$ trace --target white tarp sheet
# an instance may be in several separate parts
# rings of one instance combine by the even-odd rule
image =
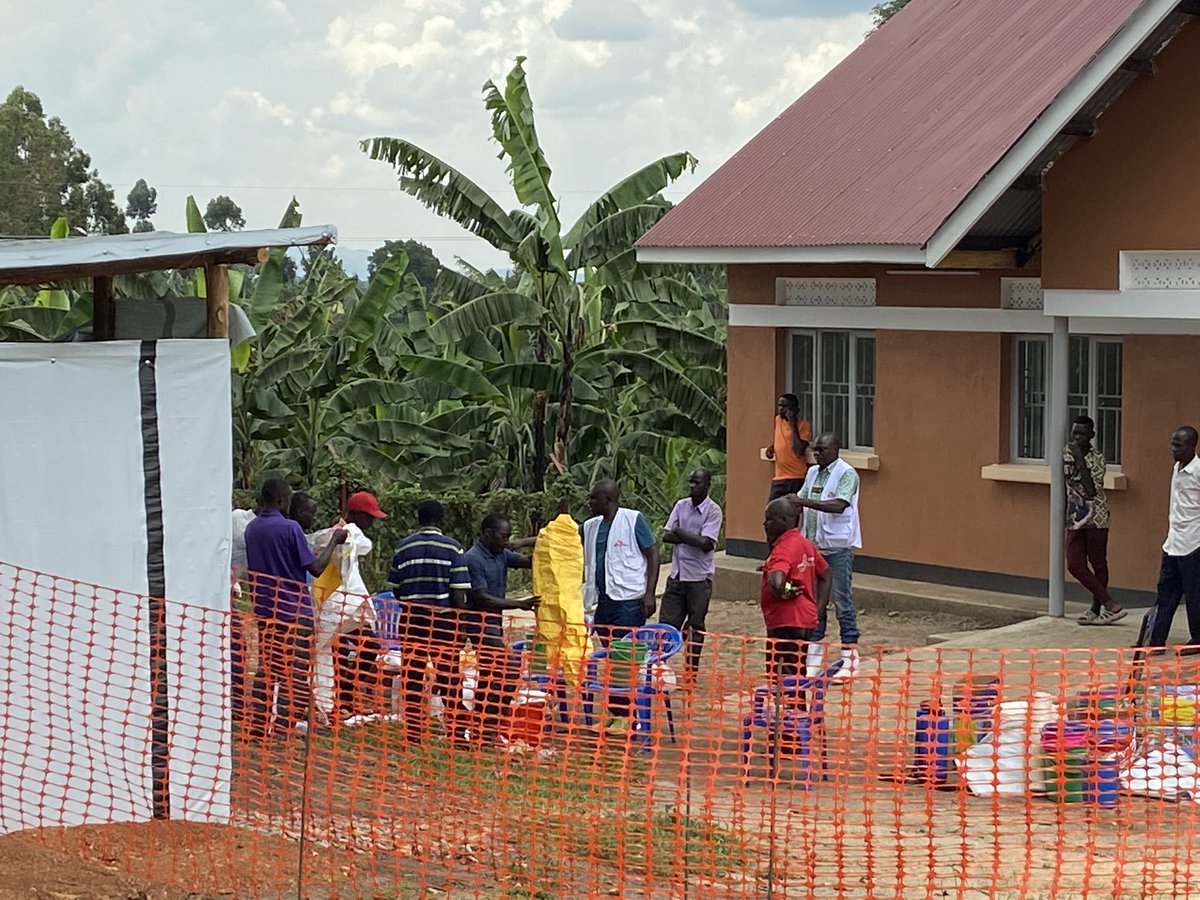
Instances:
[[[149,406],[139,342],[80,344],[0,344],[0,677],[0,834],[32,826],[149,819],[153,811],[149,610],[146,595],[155,565],[165,578],[171,753],[168,779],[171,817],[220,822],[228,816],[230,771],[228,672],[230,429],[228,344],[206,341],[157,341]],[[163,554],[152,553],[147,528],[148,493],[143,436],[148,417],[158,426],[157,481],[161,497]]]

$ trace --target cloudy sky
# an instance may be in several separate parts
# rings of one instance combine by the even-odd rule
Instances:
[[[476,265],[504,266],[504,260],[479,241],[432,215],[396,189],[393,170],[360,154],[358,140],[376,135],[403,136],[464,171],[506,206],[513,206],[479,91],[488,78],[503,78],[517,54],[524,55],[538,122],[566,222],[623,175],[667,153],[689,149],[702,163],[696,175],[680,181],[668,196],[677,201],[858,44],[870,26],[869,0],[413,0],[314,2],[299,0],[159,0],[61,0],[52,4],[0,0],[10,26],[0,31],[0,52],[7,74],[40,96],[48,113],[61,117],[121,199],[140,176],[159,189],[158,228],[182,231],[184,199],[192,192],[201,205],[220,192],[241,204],[250,227],[273,227],[293,193],[299,198],[306,224],[334,223],[351,267],[386,238],[415,238],[428,243],[445,263],[459,255]]]

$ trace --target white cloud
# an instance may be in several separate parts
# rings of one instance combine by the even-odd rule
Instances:
[[[664,154],[688,148],[701,159],[701,169],[668,192],[678,200],[856,45],[870,26],[867,0],[662,0],[652,5],[623,0],[355,0],[294,15],[285,0],[209,0],[207,22],[238,22],[237,39],[218,29],[185,27],[174,4],[130,4],[117,0],[61,0],[24,28],[0,32],[0,56],[68,127],[121,198],[140,176],[159,189],[159,228],[183,228],[183,199],[191,192],[201,204],[220,192],[234,197],[252,225],[273,226],[294,193],[309,224],[334,222],[348,251],[366,251],[388,238],[422,238],[446,261],[459,254],[480,265],[503,265],[500,255],[397,191],[394,172],[358,151],[359,140],[384,133],[404,137],[458,166],[507,206],[513,203],[478,91],[487,78],[503,80],[517,55],[524,55],[543,145],[554,171],[553,182],[568,221],[623,175]],[[47,45],[73,47],[68,60],[44,51]]]
[[[288,127],[293,124],[293,116],[286,104],[272,102],[259,91],[240,88],[230,88],[225,91],[221,102],[217,106],[215,110],[217,118],[225,118],[232,112],[247,108],[258,118],[275,120]]]

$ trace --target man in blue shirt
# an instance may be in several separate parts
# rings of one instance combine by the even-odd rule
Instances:
[[[458,611],[466,608],[471,584],[461,545],[453,537],[443,534],[440,527],[444,519],[444,509],[436,500],[424,500],[417,507],[418,530],[403,539],[397,547],[387,580],[395,586],[394,594],[404,604],[405,616],[403,647],[404,709],[407,742],[419,743],[426,728],[425,674],[429,662],[434,664],[436,689],[457,706],[457,662],[459,624]]]
[[[292,489],[282,478],[272,478],[263,483],[256,517],[245,528],[247,567],[253,587],[254,611],[259,633],[259,664],[253,689],[254,713],[251,729],[252,736],[264,736],[270,728],[269,702],[279,687],[276,716],[288,728],[306,718],[309,695],[308,670],[313,621],[312,601],[305,580],[307,574],[317,575],[328,565],[337,547],[346,541],[347,533],[343,528],[334,532],[328,545],[317,555],[312,554],[300,524],[286,517],[292,498]]]
[[[534,610],[539,602],[537,596],[511,600],[507,596],[508,569],[531,569],[532,560],[511,548],[532,546],[536,539],[525,539],[510,545],[512,525],[498,513],[491,513],[483,519],[479,538],[464,555],[471,582],[468,610],[464,615],[463,632],[477,642],[479,656],[477,690],[481,699],[481,735],[486,742],[497,738],[501,714],[514,692],[520,671],[513,665],[504,640],[503,610]]]
[[[467,609],[471,611],[464,615],[464,634],[480,635],[482,645],[498,649],[505,648],[502,614],[504,610],[533,610],[537,604],[537,598],[507,599],[508,569],[531,569],[531,558],[514,551],[534,545],[535,539],[529,538],[511,544],[512,525],[498,513],[491,513],[483,519],[479,538],[464,555],[471,583]]]

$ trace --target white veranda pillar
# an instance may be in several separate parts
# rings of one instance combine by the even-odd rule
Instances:
[[[1049,413],[1046,441],[1046,454],[1050,469],[1050,513],[1049,520],[1048,615],[1061,618],[1065,613],[1064,590],[1065,475],[1061,454],[1062,448],[1067,438],[1068,424],[1069,322],[1069,317],[1055,316],[1053,320],[1050,361],[1050,380],[1047,401]]]

